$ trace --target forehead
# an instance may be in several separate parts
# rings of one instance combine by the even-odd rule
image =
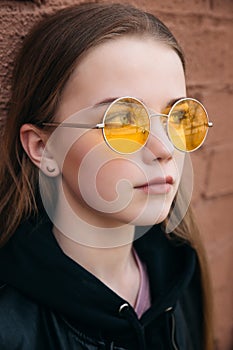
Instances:
[[[69,101],[73,103],[75,97],[75,108],[85,108],[109,97],[132,96],[138,97],[149,104],[156,103],[158,108],[167,101],[180,96],[185,96],[185,81],[183,69],[180,58],[174,50],[166,44],[160,42],[154,38],[129,36],[125,36],[109,40],[91,49],[82,57],[64,89],[61,104]]]

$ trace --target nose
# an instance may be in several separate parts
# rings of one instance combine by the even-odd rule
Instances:
[[[166,161],[172,158],[173,156],[174,151],[174,147],[170,140],[169,139],[165,130],[160,120],[160,116],[156,116],[151,118],[151,124],[150,133],[146,144],[142,151],[143,153],[143,160],[144,162],[149,164],[151,162],[155,160],[162,161]]]

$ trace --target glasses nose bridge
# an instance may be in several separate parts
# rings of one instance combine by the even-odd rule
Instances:
[[[151,129],[153,118],[157,117],[158,118],[164,117],[166,122],[166,131],[167,133],[167,126],[169,115],[170,114],[161,113],[153,111],[155,110],[149,109],[148,108],[148,113],[150,124],[150,129]],[[161,120],[161,118],[159,121],[161,125],[163,124]],[[164,126],[165,128],[165,125],[163,125]]]
[[[150,126],[150,134],[151,132],[155,135],[159,132],[160,135],[161,133],[161,129],[166,132],[164,133],[168,136],[167,130],[167,126],[169,115],[166,114],[153,112],[149,114]],[[156,128],[155,126],[155,132],[153,132],[153,125],[152,127],[153,118],[154,118],[156,117],[158,118],[157,121],[156,125],[159,125],[159,129],[158,127]],[[161,119],[164,118],[164,120]]]
[[[160,113],[149,110],[150,128],[149,136],[148,138],[147,145],[153,145],[157,148],[159,144],[161,149],[161,145],[162,147],[167,152],[165,153],[169,153],[169,156],[173,153],[174,149],[174,147],[168,135],[167,126],[168,119],[169,115],[162,113]],[[164,121],[160,119],[162,118],[160,117],[164,117]],[[154,125],[153,121],[156,121],[157,117],[157,121]]]
[[[167,114],[156,112],[155,112],[151,110],[149,110],[149,118],[151,121],[151,118],[156,117],[164,117],[169,118],[169,115]]]

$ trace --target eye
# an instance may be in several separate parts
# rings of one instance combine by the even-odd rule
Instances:
[[[116,104],[118,105],[112,107],[108,112],[106,118],[106,122],[109,124],[119,125],[121,126],[132,125],[136,124],[137,117],[137,113],[135,109],[130,105],[122,104]]]
[[[173,122],[176,123],[180,123],[186,119],[186,112],[181,110],[177,110],[173,111],[171,115],[172,119]]]

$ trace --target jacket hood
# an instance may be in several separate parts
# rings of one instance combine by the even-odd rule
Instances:
[[[81,328],[89,329],[92,334],[104,332],[108,335],[125,332],[129,326],[127,320],[119,314],[119,308],[127,302],[81,266],[65,255],[59,246],[52,232],[52,225],[46,216],[41,219],[30,220],[21,225],[9,241],[0,251],[0,281],[13,287],[39,304],[49,308],[66,317]],[[141,260],[146,263],[150,283],[152,302],[152,306],[142,317],[145,321],[159,314],[168,308],[175,305],[176,300],[190,282],[194,271],[196,258],[194,250],[188,245],[184,243],[178,243],[166,237],[159,225],[154,225],[145,235],[134,242],[134,246]],[[101,325],[101,330],[97,328]]]

